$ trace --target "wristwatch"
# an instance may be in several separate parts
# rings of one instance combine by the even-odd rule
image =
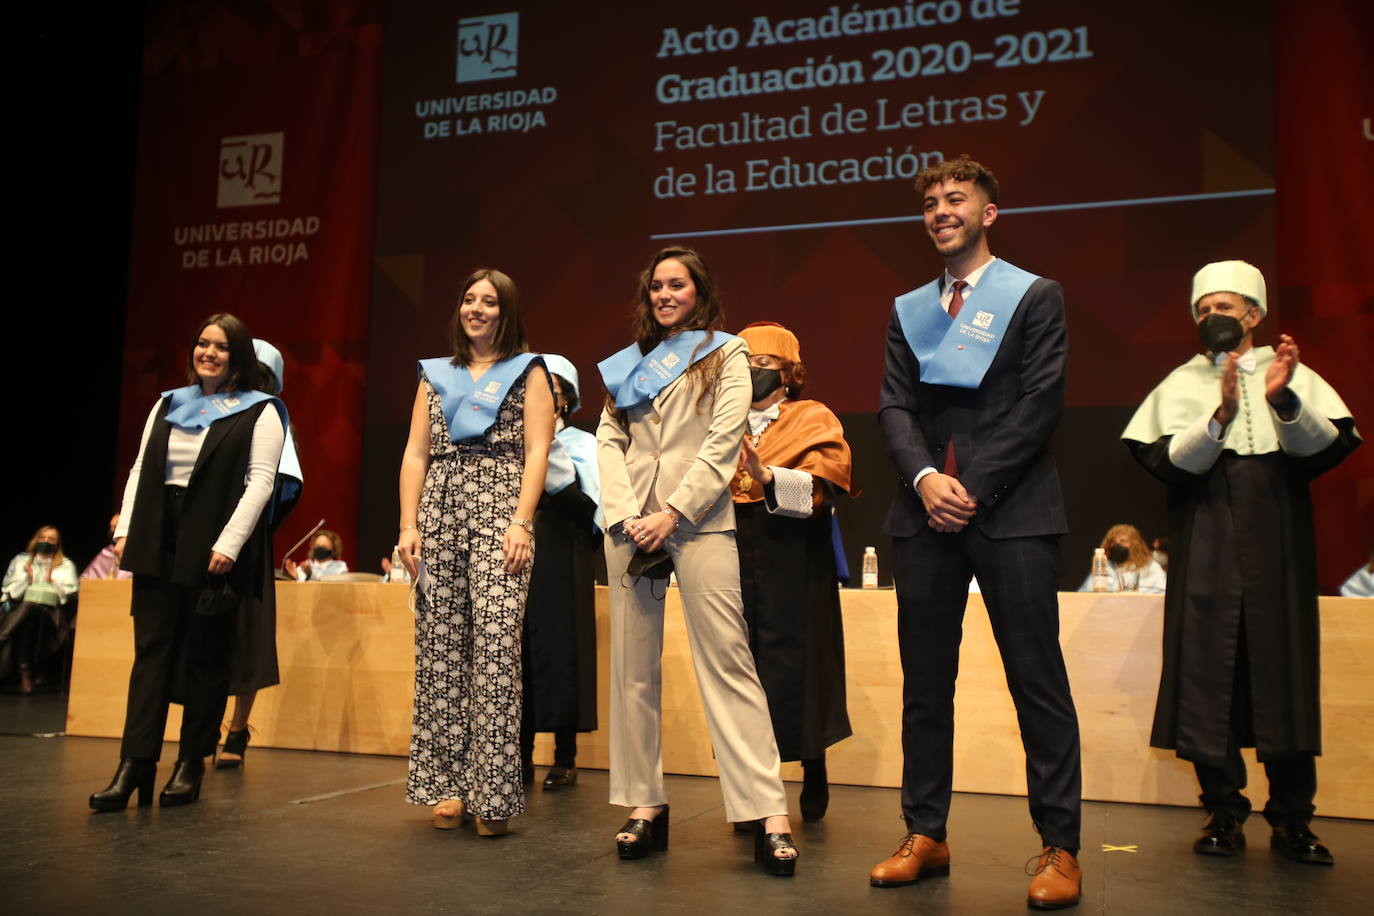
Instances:
[[[516,525],[522,528],[532,537],[534,536],[534,525],[532,520],[519,518],[512,516],[510,519],[511,524]]]

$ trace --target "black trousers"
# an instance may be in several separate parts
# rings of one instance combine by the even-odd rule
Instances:
[[[154,576],[136,575],[133,582],[132,606],[136,654],[131,671],[121,757],[159,760],[169,705],[173,700],[184,704],[178,756],[182,759],[196,759],[213,754],[227,703],[234,618],[231,614],[209,617],[193,613],[200,591]],[[170,487],[167,497],[163,549],[170,553],[174,546],[180,507],[180,488]]]
[[[1225,812],[1243,823],[1252,811],[1251,802],[1241,793],[1247,786],[1248,773],[1240,748],[1243,740],[1240,734],[1253,735],[1250,719],[1254,715],[1245,626],[1243,619],[1240,625],[1232,692],[1227,751],[1222,763],[1193,761],[1202,792],[1200,802],[1210,813]],[[1262,814],[1272,826],[1309,822],[1315,811],[1314,802],[1317,786],[1315,756],[1309,752],[1269,756],[1262,760],[1269,786],[1269,798]]]
[[[1081,823],[1081,773],[1078,723],[1060,645],[1057,588],[1058,539],[1052,536],[993,540],[971,527],[953,535],[929,531],[908,538],[893,538],[898,605],[898,636],[904,676],[902,807],[909,830],[943,842],[952,791],[954,715],[953,699],[970,575],[978,578],[1015,706],[1026,756],[1030,817],[1046,844],[1078,849]]]
[[[568,768],[576,765],[577,732],[575,728],[553,730],[555,741],[554,766]],[[521,748],[523,761],[531,761],[536,733],[532,725],[527,706],[522,718]]]

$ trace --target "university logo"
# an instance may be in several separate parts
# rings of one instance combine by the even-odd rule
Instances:
[[[485,392],[489,394],[496,394],[501,389],[501,383],[497,381],[491,381],[486,385]]]
[[[274,204],[280,203],[283,156],[284,132],[222,138],[219,159],[217,206],[221,208]]]
[[[682,359],[677,354],[669,353],[664,357],[662,362],[665,367],[670,369],[676,366]]]
[[[457,42],[458,48],[456,82],[461,83],[501,78],[514,77],[517,71],[519,12],[508,13],[459,19]]]
[[[994,318],[994,314],[979,310],[973,318],[971,323],[975,326],[984,329],[989,329]]]

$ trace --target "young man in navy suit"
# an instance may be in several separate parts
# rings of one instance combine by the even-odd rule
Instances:
[[[884,527],[893,544],[904,682],[902,807],[908,831],[894,855],[875,867],[869,876],[874,886],[906,885],[949,870],[946,824],[952,789],[953,701],[963,618],[971,575],[977,577],[1006,672],[1026,751],[1030,813],[1043,845],[1028,892],[1028,905],[1048,910],[1076,905],[1082,875],[1077,861],[1081,800],[1079,729],[1060,646],[1057,589],[1058,538],[1067,531],[1064,505],[1050,445],[1064,402],[1067,339],[1062,288],[991,255],[987,232],[997,218],[998,185],[990,171],[963,156],[923,170],[916,179],[926,231],[946,265],[941,277],[896,299],[889,329],[879,419],[903,485],[895,496]]]

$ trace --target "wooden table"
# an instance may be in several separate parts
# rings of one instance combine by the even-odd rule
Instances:
[[[282,685],[261,692],[252,716],[257,746],[397,755],[407,754],[413,683],[413,623],[404,586],[378,583],[281,583],[277,583],[278,641]],[[1162,596],[1061,594],[1061,638],[1080,720],[1085,799],[1193,806],[1199,791],[1190,765],[1148,745],[1160,664]],[[1322,598],[1322,691],[1325,755],[1319,759],[1319,811],[1324,815],[1374,819],[1374,615],[1374,599]],[[892,590],[842,592],[848,671],[848,703],[854,735],[830,749],[829,776],[834,783],[896,787],[900,781],[901,672],[896,643],[896,601]],[[1018,727],[981,597],[974,594],[967,610],[956,702],[955,787],[958,791],[1024,795],[1026,784]],[[69,735],[118,737],[122,726],[132,648],[129,581],[83,581],[68,713]],[[663,750],[667,772],[714,776],[715,769],[675,588],[669,590],[664,654]],[[607,696],[609,617],[607,591],[597,589],[600,731],[579,737],[579,764],[596,769],[608,766]],[[1266,782],[1250,751],[1250,794],[1258,809],[1264,802]],[[538,762],[551,762],[551,736],[542,735],[535,750]],[[170,741],[179,733],[179,707],[173,707],[166,731]],[[800,779],[798,764],[784,764],[785,778]]]

